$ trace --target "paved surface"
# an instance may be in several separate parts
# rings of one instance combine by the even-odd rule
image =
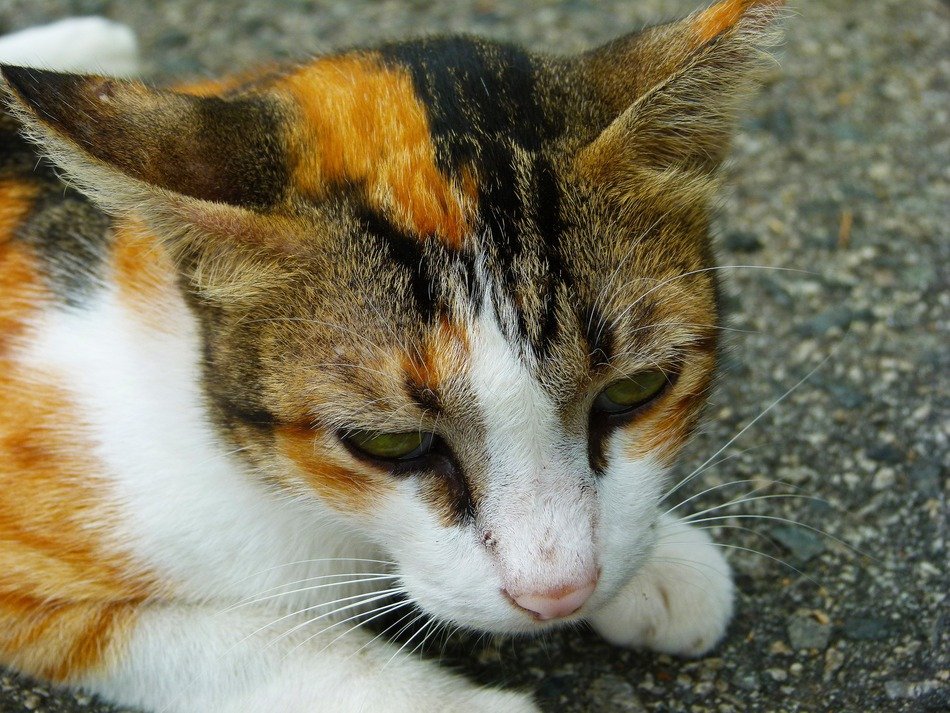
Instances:
[[[780,478],[827,502],[792,499],[759,500],[722,512],[798,520],[830,533],[828,538],[774,519],[716,521],[755,530],[724,529],[718,536],[729,548],[743,595],[726,643],[707,659],[686,661],[616,650],[579,631],[488,647],[464,641],[451,642],[444,656],[484,680],[534,688],[546,711],[917,711],[950,709],[950,652],[947,557],[948,489],[948,267],[950,263],[950,122],[950,9],[940,0],[828,0],[802,4],[768,84],[743,121],[719,224],[722,264],[792,267],[809,273],[740,269],[728,270],[729,305],[734,346],[703,435],[696,439],[682,471],[701,463],[793,384],[826,358],[820,370],[723,453],[732,457],[705,473],[703,487],[740,479]],[[587,47],[623,30],[692,9],[692,0],[523,1],[513,0],[369,2],[170,0],[159,3],[68,0],[0,0],[0,29],[6,31],[70,14],[102,13],[131,24],[140,36],[149,71],[157,76],[216,74],[268,59],[421,32],[469,31],[522,42],[539,49],[565,51]],[[108,711],[88,698],[53,695],[45,688],[0,673],[0,711]],[[697,501],[695,511],[727,500],[717,490]],[[864,557],[839,544],[836,537],[862,550]]]

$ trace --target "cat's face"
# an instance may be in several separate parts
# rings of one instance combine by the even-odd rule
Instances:
[[[202,328],[208,405],[221,432],[276,491],[311,501],[317,516],[329,514],[378,542],[395,560],[409,595],[431,614],[459,624],[499,631],[529,630],[611,596],[648,557],[665,471],[691,431],[710,387],[715,361],[717,308],[709,245],[707,203],[725,146],[731,107],[748,71],[749,3],[729,1],[677,23],[649,30],[573,60],[544,59],[514,48],[466,39],[416,42],[341,55],[240,82],[161,93],[125,82],[6,71],[7,79],[24,102],[21,112],[61,163],[110,209],[133,214],[167,235]]]

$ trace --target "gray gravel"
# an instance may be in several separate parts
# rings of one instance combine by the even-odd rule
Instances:
[[[694,442],[682,471],[698,464],[826,357],[820,370],[724,453],[732,457],[706,473],[703,487],[745,478],[779,478],[828,502],[789,499],[755,501],[729,511],[799,520],[830,533],[830,538],[774,520],[738,519],[722,523],[756,530],[725,529],[717,536],[736,549],[730,549],[742,595],[727,641],[707,659],[687,661],[613,649],[586,632],[565,632],[538,641],[450,642],[443,656],[480,679],[533,688],[547,711],[920,711],[950,709],[950,575],[947,570],[948,422],[948,266],[950,262],[950,138],[948,132],[950,69],[950,9],[940,0],[830,0],[802,3],[767,85],[742,123],[720,221],[722,264],[779,266],[808,272],[729,270],[728,295],[734,346],[704,432]],[[92,0],[0,0],[0,29],[7,31],[72,14],[102,13],[135,27],[152,75],[204,75],[246,67],[260,61],[422,32],[466,31],[523,42],[537,49],[571,51],[605,40],[617,31],[691,10],[694,0],[520,1],[516,0],[340,2],[203,0],[150,3]],[[0,674],[0,711],[107,712],[105,705]],[[696,510],[722,501],[704,496]]]

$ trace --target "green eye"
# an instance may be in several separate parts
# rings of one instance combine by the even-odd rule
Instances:
[[[392,433],[364,430],[351,431],[345,438],[356,449],[370,456],[383,459],[402,460],[416,458],[426,454],[431,448],[434,434],[416,431],[412,432]]]
[[[646,403],[658,395],[664,388],[669,381],[666,375],[661,369],[648,369],[636,373],[628,377],[616,381],[606,387],[598,396],[595,402],[595,408],[605,413],[623,413]]]

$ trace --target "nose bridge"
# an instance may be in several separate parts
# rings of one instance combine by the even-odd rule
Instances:
[[[556,590],[585,584],[595,578],[597,567],[595,547],[595,509],[592,494],[579,475],[562,465],[538,468],[531,475],[512,478],[490,495],[491,505],[485,511],[484,530],[490,534],[490,549],[509,592]]]
[[[565,454],[565,438],[555,403],[533,371],[531,360],[509,343],[503,333],[492,302],[487,300],[475,326],[469,376],[485,428],[486,467],[480,489],[479,520],[482,541],[499,573],[506,592],[517,601],[519,596],[537,597],[549,603],[531,610],[558,611],[572,604],[596,581],[597,566],[594,543],[596,510],[592,489],[586,484],[590,474],[585,454]]]

